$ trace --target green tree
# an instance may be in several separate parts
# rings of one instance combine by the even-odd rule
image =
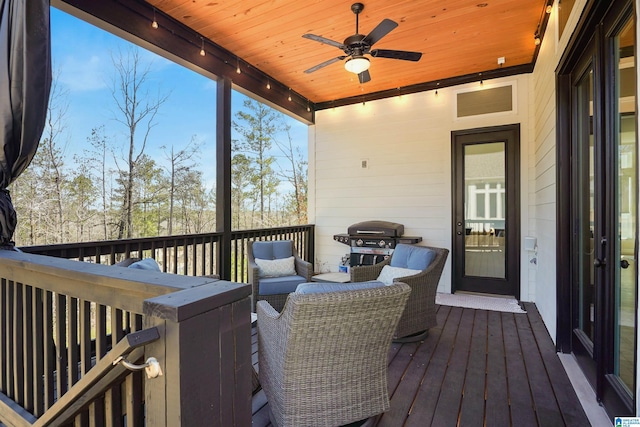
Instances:
[[[206,227],[214,225],[211,220],[213,216],[206,187],[203,185],[202,172],[198,170],[188,169],[177,175],[175,199],[177,204],[180,208],[181,230],[184,234],[200,233],[206,231]]]
[[[236,224],[231,227],[237,229],[246,228],[246,222],[244,225],[241,221],[246,210],[245,204],[250,194],[254,191],[251,182],[251,176],[254,176],[250,159],[245,155],[241,153],[236,153],[232,158],[231,182],[232,190],[231,194],[232,198],[232,223]]]
[[[260,222],[264,224],[265,202],[275,191],[278,185],[273,185],[274,173],[272,166],[276,159],[268,153],[272,147],[275,135],[280,126],[280,118],[274,110],[259,102],[248,98],[243,104],[244,110],[240,110],[236,114],[237,121],[233,121],[233,127],[240,137],[235,143],[234,151],[243,153],[256,166],[248,170],[254,174],[259,204]]]
[[[135,201],[133,208],[133,223],[132,236],[136,237],[160,234],[160,230],[158,224],[161,223],[162,213],[165,209],[167,200],[167,180],[163,173],[163,169],[156,164],[156,162],[147,155],[141,155],[137,161],[136,174],[133,180],[133,198]]]
[[[74,240],[78,242],[89,240],[93,238],[91,231],[94,224],[91,222],[97,213],[93,204],[97,198],[99,191],[92,179],[91,167],[80,158],[76,158],[76,168],[71,180],[67,185],[66,191],[68,195],[68,215],[70,223],[75,225],[75,235]]]

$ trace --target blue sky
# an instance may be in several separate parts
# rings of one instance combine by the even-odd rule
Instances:
[[[124,127],[116,122],[116,106],[111,93],[114,71],[112,56],[127,51],[131,43],[52,7],[51,12],[51,28],[53,73],[67,102],[68,108],[65,118],[66,127],[63,139],[66,143],[65,157],[69,158],[89,147],[87,139],[92,129],[104,125],[108,137],[115,141],[123,141]],[[201,145],[200,168],[205,174],[205,179],[210,186],[213,182],[216,170],[210,166],[215,163],[215,103],[216,95],[215,82],[153,53],[142,50],[143,61],[150,65],[150,77],[157,88],[151,89],[151,96],[158,94],[169,97],[168,101],[162,105],[150,138],[151,142],[145,152],[161,165],[165,161],[163,152],[159,147],[172,145],[178,150],[183,148],[194,136]],[[283,121],[290,125],[294,142],[300,147],[306,159],[307,145],[307,126],[283,114]],[[232,101],[234,112],[241,108],[245,96],[234,91]],[[273,149],[273,155],[279,156],[279,152]]]

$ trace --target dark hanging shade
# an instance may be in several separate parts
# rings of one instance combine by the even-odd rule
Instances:
[[[51,83],[50,14],[50,0],[0,0],[0,203],[0,247],[4,249],[14,248],[13,236],[17,221],[16,215],[7,187],[23,172],[35,155],[42,133],[46,117]]]

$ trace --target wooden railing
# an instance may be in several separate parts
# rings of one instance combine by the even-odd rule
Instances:
[[[0,424],[17,426],[50,425],[172,426],[227,425],[249,426],[251,422],[251,353],[250,286],[203,277],[192,277],[107,266],[18,252],[0,251]],[[118,357],[127,352],[132,363],[141,362],[151,355],[159,361],[163,375],[149,380],[142,373],[110,368],[108,362]],[[140,347],[131,342],[123,344],[125,337],[130,340],[145,335],[145,345]],[[142,331],[155,331],[152,339]]]
[[[129,257],[142,258],[154,258],[159,264],[164,272],[195,276],[215,275],[219,273],[222,233],[206,233],[199,234],[103,241],[20,247],[23,252],[110,265]],[[235,231],[231,232],[231,273],[229,280],[246,283],[248,279],[246,267],[247,262],[246,253],[247,242],[257,240],[293,240],[299,255],[307,261],[314,262],[314,225],[295,226]]]

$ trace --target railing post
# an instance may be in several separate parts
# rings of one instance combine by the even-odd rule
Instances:
[[[161,339],[145,347],[145,355],[157,357],[164,375],[145,382],[146,424],[154,426],[190,426],[203,425],[250,426],[252,421],[251,400],[252,367],[251,350],[250,286],[226,281],[212,281],[203,278],[203,285],[147,300],[144,304],[145,327],[157,326]]]
[[[308,261],[315,265],[315,225],[312,225],[306,230],[308,239],[307,240],[308,243],[307,248],[308,251],[307,256],[308,256],[307,261]]]

